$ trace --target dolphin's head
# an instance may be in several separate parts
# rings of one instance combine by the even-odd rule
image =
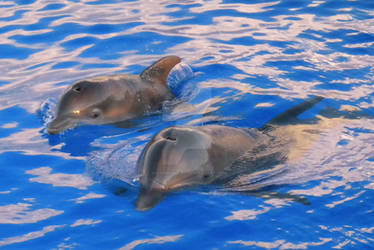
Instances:
[[[160,202],[168,192],[187,187],[206,184],[210,183],[213,177],[213,170],[210,159],[209,151],[213,145],[210,136],[196,128],[188,127],[171,127],[163,130],[156,135],[145,147],[138,161],[137,166],[140,173],[140,180],[141,188],[136,203],[136,208],[141,211],[149,210]]]
[[[119,102],[114,99],[112,94],[116,92],[115,85],[102,81],[96,79],[86,80],[77,82],[67,89],[58,102],[56,116],[54,120],[52,120],[47,129],[49,134],[56,134],[73,127],[78,123],[93,124],[102,124],[120,121],[120,120],[124,118],[122,113],[126,112],[126,105],[119,105]],[[128,105],[131,105],[131,100],[128,100]],[[113,118],[117,117],[122,118],[117,120]]]

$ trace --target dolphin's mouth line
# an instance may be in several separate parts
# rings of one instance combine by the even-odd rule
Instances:
[[[56,118],[50,122],[47,126],[47,129],[48,133],[52,134],[56,134],[71,128],[75,127],[76,123],[73,119],[67,118],[65,118],[60,121],[59,122],[58,118]]]

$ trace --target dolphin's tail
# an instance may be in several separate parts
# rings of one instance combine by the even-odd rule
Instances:
[[[320,96],[316,96],[314,97],[309,99],[300,104],[289,109],[284,112],[271,120],[264,125],[258,130],[266,130],[271,128],[275,125],[280,125],[289,124],[293,122],[297,121],[297,117],[324,99],[325,98]]]

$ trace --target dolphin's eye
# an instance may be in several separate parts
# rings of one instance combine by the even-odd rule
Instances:
[[[94,109],[91,114],[91,117],[94,119],[98,118],[101,114],[100,110],[98,109]]]
[[[207,174],[206,174],[202,177],[205,179],[207,179],[211,176]]]

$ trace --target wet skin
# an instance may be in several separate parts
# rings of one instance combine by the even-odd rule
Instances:
[[[274,171],[280,171],[278,167],[288,160],[290,151],[294,144],[294,139],[292,135],[292,128],[284,125],[285,121],[293,122],[294,118],[323,99],[320,97],[316,97],[284,112],[259,129],[240,129],[231,127],[214,125],[199,127],[171,127],[164,129],[155,135],[147,144],[137,162],[137,167],[140,178],[140,190],[136,202],[136,208],[140,211],[147,211],[161,202],[168,193],[177,190],[210,184],[227,185],[237,185],[238,191],[241,185],[239,176],[256,176],[256,174]]]
[[[167,56],[154,63],[146,69],[139,75],[118,75],[98,77],[79,81],[73,84],[62,96],[57,106],[56,118],[48,125],[48,133],[52,134],[56,134],[73,127],[78,123],[91,124],[107,124],[119,122],[137,118],[144,116],[161,108],[164,101],[175,97],[168,88],[166,82],[171,69],[180,62],[180,58],[176,56]]]

